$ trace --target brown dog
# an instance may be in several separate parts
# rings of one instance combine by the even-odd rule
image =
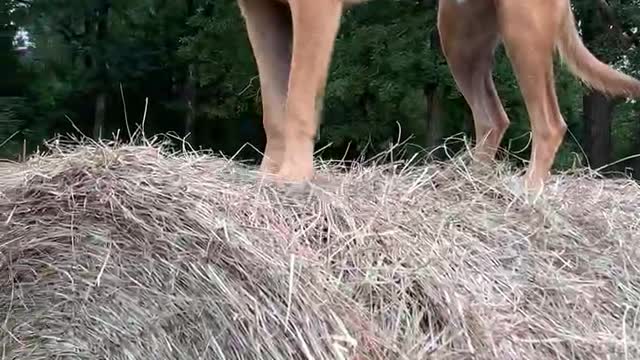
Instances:
[[[566,131],[566,125],[560,112],[555,92],[552,58],[556,48],[573,73],[594,88],[610,94],[640,97],[640,81],[612,69],[595,58],[584,46],[577,32],[569,0],[439,0],[438,24],[442,48],[456,82],[473,112],[476,137],[475,153],[480,160],[492,160],[510,122],[495,89],[491,73],[495,48],[502,39],[518,80],[528,111],[533,134],[533,151],[526,177],[527,188],[541,190]],[[261,171],[273,174],[285,181],[303,181],[313,177],[313,151],[333,47],[344,7],[367,0],[238,0],[246,23],[249,37],[259,71],[263,106],[263,120],[267,141]]]

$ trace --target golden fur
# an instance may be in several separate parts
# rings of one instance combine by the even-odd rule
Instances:
[[[491,74],[495,47],[502,41],[512,64],[527,107],[533,134],[532,156],[525,180],[527,188],[541,190],[566,131],[566,125],[560,112],[555,91],[552,58],[557,49],[573,73],[591,86],[609,94],[640,97],[640,82],[611,68],[594,57],[584,46],[577,32],[569,0],[439,0],[438,25],[443,51],[456,82],[473,112],[476,138],[475,156],[479,160],[492,160],[509,124],[509,120],[498,97]],[[259,71],[263,106],[263,120],[267,142],[261,170],[286,181],[303,181],[313,177],[313,151],[322,105],[322,100],[335,39],[344,7],[367,0],[238,0],[245,20],[249,37]]]

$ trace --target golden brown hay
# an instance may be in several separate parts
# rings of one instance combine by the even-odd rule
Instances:
[[[307,191],[290,191],[265,183],[248,167],[207,154],[175,154],[156,144],[126,145],[54,142],[49,152],[20,165],[3,165],[0,175],[0,349],[3,359],[509,359],[640,359],[640,186],[631,180],[601,180],[587,174],[554,176],[540,202],[528,206],[512,189],[514,174],[503,165],[495,171],[469,171],[458,158],[443,164],[401,166],[387,165],[355,166],[346,173],[327,163],[317,171],[328,181]]]

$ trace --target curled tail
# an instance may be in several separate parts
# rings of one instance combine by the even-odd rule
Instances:
[[[574,16],[570,5],[567,5],[568,10],[564,19],[557,46],[560,55],[572,73],[581,79],[588,86],[609,95],[620,95],[632,98],[640,98],[640,81],[632,77],[614,69],[599,60],[586,48],[579,35],[577,30]]]

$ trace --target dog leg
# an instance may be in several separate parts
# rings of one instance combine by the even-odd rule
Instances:
[[[456,83],[472,111],[475,126],[476,144],[474,151],[475,159],[482,161],[489,161],[493,160],[505,132],[509,125],[509,119],[498,96],[492,76],[495,49],[498,43],[498,30],[496,22],[496,9],[493,0],[475,0],[464,3],[445,0],[441,0],[439,5],[438,24],[442,49]]]
[[[313,155],[315,138],[319,124],[323,100],[323,94],[326,84],[334,43],[339,27],[343,7],[342,0],[289,0],[292,15],[294,36],[292,62],[286,107],[285,126],[285,148],[282,166],[277,176],[282,180],[289,181],[302,181],[311,179],[313,175]]]
[[[247,31],[258,68],[262,101],[263,117],[263,124],[266,136],[266,145],[264,157],[260,169],[263,173],[274,174],[279,170],[284,155],[285,139],[284,123],[285,117],[285,107],[290,68],[292,40],[292,27],[290,10],[287,5],[271,0],[238,0],[246,21]]]
[[[504,44],[516,74],[530,119],[533,136],[531,160],[526,174],[525,187],[529,190],[541,192],[562,141],[566,132],[566,124],[560,112],[555,89],[553,65],[553,58],[556,40],[561,28],[562,18],[567,10],[563,8],[567,4],[553,0],[521,1],[499,1],[498,12]]]

